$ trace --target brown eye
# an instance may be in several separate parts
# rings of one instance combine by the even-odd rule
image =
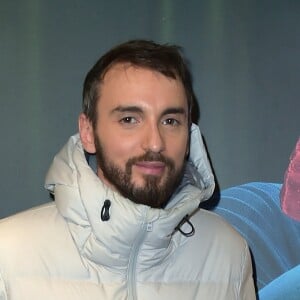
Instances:
[[[169,118],[163,121],[163,123],[164,125],[177,126],[180,124],[179,121],[173,118]]]
[[[133,124],[137,123],[137,122],[136,118],[129,116],[125,117],[123,117],[120,121],[120,123],[129,124]]]

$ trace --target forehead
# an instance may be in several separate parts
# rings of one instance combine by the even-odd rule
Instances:
[[[164,75],[164,74],[154,69],[149,68],[140,66],[125,62],[123,63],[121,62],[113,64],[104,74],[103,77],[102,82],[106,82],[115,79],[126,77],[129,79],[129,77],[136,76],[142,74],[143,76],[147,74],[150,75],[150,74],[159,77],[163,77],[167,79],[176,81],[180,82],[179,78],[175,77],[175,73],[174,72],[174,77]]]
[[[182,102],[187,105],[187,101],[183,84],[178,78],[174,79],[166,76],[159,72],[150,69],[132,65],[128,63],[119,63],[112,66],[106,73],[101,83],[100,90],[100,98],[102,99],[108,96],[112,102],[115,96],[125,100],[127,96],[142,97],[140,98],[150,98],[154,101],[160,98],[160,101],[165,101],[173,99],[174,102]]]

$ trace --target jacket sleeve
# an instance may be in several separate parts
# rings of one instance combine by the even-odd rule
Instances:
[[[4,281],[2,276],[0,272],[0,300],[8,300],[8,299],[7,295]]]
[[[253,300],[257,299],[254,284],[253,276],[252,263],[250,253],[247,245],[245,241],[245,248],[241,266],[241,274],[240,283],[238,291],[237,299],[249,300]]]

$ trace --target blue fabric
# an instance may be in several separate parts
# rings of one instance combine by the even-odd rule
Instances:
[[[292,269],[284,273],[259,291],[259,299],[278,300],[300,300],[300,264]]]
[[[260,299],[285,299],[281,296],[285,295],[286,299],[300,299],[299,287],[300,283],[300,272],[299,268],[300,260],[300,222],[294,220],[285,215],[281,210],[280,205],[280,194],[281,184],[272,183],[254,182],[230,188],[222,191],[219,203],[213,209],[215,212],[223,217],[236,228],[247,241],[253,256],[256,273],[256,283],[259,291]],[[281,298],[273,298],[278,294]],[[291,298],[294,297],[296,292],[298,298]]]

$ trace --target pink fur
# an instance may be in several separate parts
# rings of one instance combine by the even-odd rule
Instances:
[[[295,148],[290,158],[290,162],[285,174],[284,181],[281,192],[281,207],[284,213],[290,217],[296,220],[300,221],[300,138],[299,138]]]

